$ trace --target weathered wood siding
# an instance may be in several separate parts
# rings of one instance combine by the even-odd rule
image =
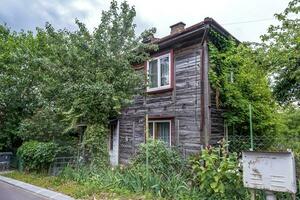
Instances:
[[[140,143],[145,142],[144,130],[145,126],[144,122],[146,112],[150,116],[173,117],[172,124],[172,145],[180,148],[184,156],[199,151],[203,143],[200,138],[201,127],[201,94],[203,94],[201,87],[200,73],[201,71],[201,54],[202,48],[199,44],[183,48],[174,49],[174,87],[172,91],[154,94],[149,94],[145,97],[141,96],[136,96],[132,105],[124,109],[119,119],[120,121],[120,142],[119,155],[120,163],[127,163],[136,152]],[[212,101],[211,113],[213,122],[212,123],[212,131],[211,138],[213,142],[218,136],[220,128],[218,114],[214,108],[216,106]],[[142,74],[144,69],[141,69]]]
[[[177,145],[182,149],[184,156],[186,156],[191,153],[198,152],[201,147],[200,135],[200,131],[201,113],[200,111],[201,81],[200,79],[201,63],[202,48],[198,45],[194,45],[187,48],[182,49],[174,51],[175,67],[175,86],[174,90],[175,102],[175,121],[177,124],[177,135],[179,136]]]
[[[216,94],[214,90],[212,88],[211,91],[211,100],[210,104],[211,122],[211,131],[210,140],[210,144],[217,144],[217,142],[221,140],[224,136],[224,121],[222,113],[223,115],[224,110],[220,108],[221,107],[217,105],[216,98]]]

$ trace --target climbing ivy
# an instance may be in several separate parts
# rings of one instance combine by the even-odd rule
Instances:
[[[267,72],[261,67],[259,62],[257,61],[255,52],[249,45],[242,43],[239,44],[234,38],[228,39],[213,31],[209,31],[211,41],[209,44],[210,66],[209,77],[210,83],[216,94],[216,99],[217,107],[224,109],[224,118],[229,127],[231,127],[230,131],[239,134],[249,134],[249,104],[251,104],[253,108],[253,115],[254,133],[260,135],[272,134],[275,130],[275,125],[276,119],[274,114],[276,108],[268,82]]]

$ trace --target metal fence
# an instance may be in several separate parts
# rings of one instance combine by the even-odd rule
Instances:
[[[12,152],[0,152],[0,171],[4,171],[9,169],[10,167],[11,162]]]
[[[75,166],[77,163],[77,157],[56,157],[51,165],[50,165],[48,173],[51,175],[55,176],[59,174],[63,168],[64,168],[68,166]]]
[[[296,162],[297,174],[298,177],[300,177],[300,133],[299,135],[291,136],[276,136],[258,135],[254,135],[253,139],[254,149],[256,151],[292,151],[294,154]],[[245,151],[250,150],[251,146],[251,142],[250,135],[229,135],[228,138],[228,144],[229,144],[228,148],[229,152],[235,152],[239,154],[243,151]]]

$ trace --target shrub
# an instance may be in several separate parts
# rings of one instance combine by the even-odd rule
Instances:
[[[182,170],[185,165],[184,160],[182,159],[177,151],[166,146],[164,142],[157,140],[149,140],[146,144],[141,144],[138,153],[134,159],[133,160],[132,165],[136,166],[137,165],[146,165],[147,149],[148,147],[148,164],[150,169],[154,172],[158,174],[162,174],[166,175],[171,172],[178,172],[182,171]]]
[[[109,161],[107,147],[108,146],[104,145],[107,141],[107,128],[100,124],[95,124],[93,125],[89,125],[86,130],[84,134],[83,143],[84,151],[83,149],[85,161],[89,163],[92,166],[99,167],[103,167],[108,165]]]
[[[58,152],[58,147],[55,143],[51,142],[28,141],[28,142],[23,143],[21,147],[18,148],[17,153],[18,156],[23,166],[25,171],[42,171],[47,170],[47,169],[53,161],[55,157]]]
[[[190,162],[192,169],[193,185],[199,187],[201,192],[205,194],[212,199],[242,199],[246,196],[246,191],[243,187],[242,179],[242,175],[239,169],[239,165],[236,153],[230,154],[226,153],[224,145],[220,147],[210,147],[205,149],[198,155],[191,158]]]

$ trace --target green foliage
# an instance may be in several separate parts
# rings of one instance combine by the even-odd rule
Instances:
[[[53,176],[49,176],[45,174],[31,173],[26,173],[14,171],[6,174],[4,176],[8,177],[28,183],[45,188],[50,188],[55,191],[68,195],[77,199],[130,199],[134,200],[151,199],[150,197],[148,198],[143,195],[139,194],[134,194],[129,192],[125,190],[115,191],[117,192],[111,192],[104,188],[98,188],[94,185],[90,183],[88,184],[81,183],[62,177]]]
[[[147,144],[141,145],[139,154],[137,154],[135,159],[126,167],[121,166],[116,168],[98,167],[95,168],[91,167],[87,168],[83,167],[74,170],[67,167],[60,175],[64,178],[70,180],[74,180],[83,184],[90,184],[94,185],[98,188],[104,188],[114,192],[118,190],[124,190],[136,193],[152,194],[156,199],[161,197],[169,199],[181,199],[181,196],[188,196],[191,190],[187,182],[188,182],[186,171],[182,169],[185,167],[184,162],[180,157],[177,152],[166,146],[164,142],[160,141],[151,141],[153,140],[147,142]],[[146,146],[148,147],[149,157],[149,164],[148,169],[145,164],[146,156]]]
[[[56,144],[52,142],[43,142],[33,141],[30,141],[23,143],[21,147],[18,148],[17,154],[21,162],[24,167],[25,171],[42,171],[47,170],[50,165],[53,161],[55,157],[59,150]]]
[[[17,145],[13,144],[19,139],[26,140],[34,139],[42,141],[57,140],[64,140],[67,133],[76,129],[76,125],[83,122],[93,130],[96,125],[101,132],[89,134],[88,144],[99,137],[107,126],[107,122],[118,115],[123,107],[131,103],[132,96],[138,93],[138,89],[144,85],[143,76],[136,74],[131,64],[145,61],[149,57],[148,50],[154,50],[157,46],[141,43],[142,39],[156,30],[154,29],[148,30],[139,37],[135,36],[135,29],[134,18],[136,14],[135,9],[124,2],[119,4],[113,0],[109,9],[102,12],[100,24],[91,34],[82,22],[75,20],[78,27],[77,31],[56,30],[48,22],[44,28],[37,28],[36,34],[29,32],[12,32],[4,25],[0,25],[0,150],[10,150]],[[94,148],[89,150],[95,152]],[[91,145],[85,145],[92,148]]]
[[[295,155],[296,161],[297,176],[300,178],[300,112],[299,108],[296,108],[292,106],[288,107],[284,111],[279,113],[278,132],[279,133],[277,138],[276,139],[278,144],[280,144],[281,149],[291,149]]]
[[[37,110],[36,111],[32,116],[25,119],[21,121],[18,132],[18,136],[23,140],[25,141],[32,140],[45,141],[62,139],[64,136],[64,132],[67,125],[64,121],[63,122],[64,116],[56,110],[46,107],[45,108]]]
[[[261,45],[262,61],[269,70],[271,74],[274,81],[273,86],[273,91],[278,101],[283,104],[287,104],[293,102],[299,102],[300,98],[300,53],[299,55],[300,47],[300,21],[299,17],[300,7],[300,0],[293,0],[289,2],[288,7],[281,13],[275,15],[280,25],[271,25],[268,29],[268,33],[262,36],[263,44]]]
[[[107,140],[108,142],[107,133],[107,129],[104,129],[103,126],[102,126],[95,124],[96,125],[88,126],[85,132],[82,144],[82,148],[86,149],[84,151],[85,155],[82,155],[89,158],[92,165],[99,167],[104,165],[104,166],[109,164],[108,161],[109,161],[108,156],[108,151]]]
[[[169,152],[167,153],[164,151],[172,151],[162,142],[149,141],[148,145],[149,149],[153,150],[156,154],[158,158],[152,157],[149,152],[149,169],[145,164],[145,157],[140,155],[131,163],[125,167],[121,166],[116,168],[108,168],[104,167],[100,168],[82,167],[76,169],[66,168],[60,175],[63,179],[76,181],[81,184],[92,185],[99,190],[107,189],[112,192],[123,191],[127,191],[131,193],[144,194],[149,194],[155,199],[161,198],[168,199],[242,199],[248,196],[248,192],[242,187],[241,173],[239,168],[236,154],[226,154],[225,147],[215,148],[210,148],[202,151],[200,155],[192,158],[189,166],[183,160],[179,161],[176,154],[172,155],[176,158],[174,160]],[[164,166],[153,168],[162,163],[157,163],[153,166],[150,159],[155,159],[155,162],[163,162]],[[176,163],[182,167],[175,167]],[[156,152],[155,149],[161,149]],[[185,163],[184,167],[181,163]]]
[[[242,183],[242,175],[240,171],[239,166],[238,159],[236,154],[230,154],[226,153],[225,145],[219,148],[215,148],[209,147],[203,150],[202,150],[200,154],[191,158],[190,161],[192,169],[193,183],[200,188],[201,192],[205,193],[206,199],[241,199],[246,196],[245,190]]]
[[[163,174],[167,176],[170,171],[180,172],[183,168],[184,166],[184,162],[177,151],[166,146],[164,142],[159,140],[153,140],[151,139],[144,144],[141,144],[138,153],[132,162],[132,165],[145,165],[146,163],[147,152],[148,150],[148,160],[149,168],[155,173],[159,174]]]
[[[21,120],[31,115],[32,111],[39,105],[39,90],[36,88],[39,83],[40,74],[39,67],[39,61],[31,54],[35,50],[34,41],[34,37],[32,33],[27,33],[22,32],[18,34],[10,31],[7,27],[0,25],[0,104],[0,150],[7,150],[11,149],[14,143],[18,126]]]
[[[223,46],[218,48],[212,43],[209,44],[209,51],[211,67],[209,74],[210,81],[212,86],[216,92],[216,101],[219,106],[225,110],[224,118],[229,127],[235,130],[228,129],[232,135],[235,131],[236,129],[240,135],[249,133],[249,104],[251,104],[253,108],[253,115],[254,133],[260,135],[274,135],[276,120],[276,108],[271,91],[268,85],[267,73],[256,60],[257,57],[255,51],[245,44],[236,45],[232,40],[228,40],[222,37],[218,36],[218,40],[222,41]],[[211,34],[218,34],[213,32]]]
[[[93,185],[99,190],[103,190],[105,189],[111,192],[128,191],[129,193],[142,194],[147,194],[147,196],[151,196],[155,197],[154,199],[162,198],[171,199],[180,199],[180,196],[188,196],[190,189],[187,183],[187,179],[181,174],[174,172],[169,172],[167,178],[161,175],[154,172],[148,175],[146,172],[146,169],[145,165],[136,165],[138,166],[133,166],[117,168],[112,169],[103,167],[104,168],[81,168],[75,169],[67,168],[59,175],[64,179],[68,180],[72,180],[80,183],[80,184]]]
[[[163,197],[169,199],[178,199],[180,195],[184,194],[189,193],[189,187],[186,181],[187,181],[186,177],[181,174],[175,171],[171,171],[172,169],[170,167],[169,172],[165,172],[165,176],[157,172],[153,171],[147,175],[147,169],[145,165],[137,165],[124,170],[119,173],[120,178],[119,187],[122,186],[131,191],[140,193],[142,192],[146,193],[150,193],[157,197]]]

